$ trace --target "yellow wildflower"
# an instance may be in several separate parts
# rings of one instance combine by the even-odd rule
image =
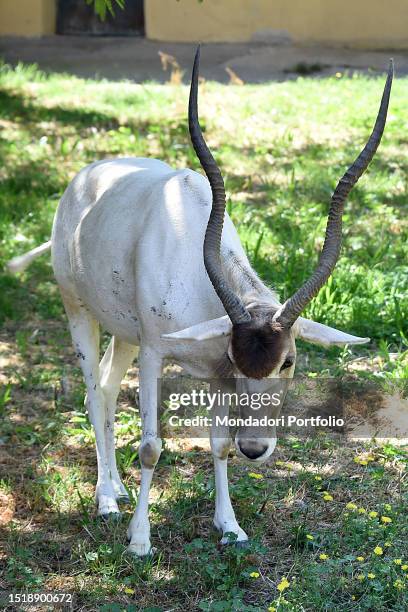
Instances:
[[[329,558],[327,554],[323,553],[319,555],[319,558],[322,560],[327,560]]]
[[[322,481],[322,477],[317,475],[313,478],[317,481]]]
[[[381,520],[384,524],[388,524],[392,522],[392,519],[390,517],[386,516],[381,516]]]
[[[271,606],[268,607],[268,612],[276,612],[277,609],[275,608],[277,607]]]
[[[403,571],[407,571],[408,569],[408,564],[405,564],[401,566],[401,568]]]
[[[290,583],[287,579],[286,577],[283,577],[280,582],[277,586],[277,589],[281,592],[282,592],[289,587]]]
[[[386,541],[384,544],[385,547],[391,547],[392,544],[390,542]]]
[[[373,573],[368,573],[367,576],[369,579],[373,579],[375,578],[375,574]]]
[[[336,78],[340,78],[342,77],[342,73],[340,72],[336,72],[335,75]]]
[[[372,512],[369,512],[369,517],[372,518],[376,518],[378,516],[378,512],[374,511],[370,511]]]
[[[383,550],[382,547],[378,546],[377,545],[374,549],[374,553],[379,556],[380,556],[383,554]]]
[[[365,577],[364,574],[358,574],[356,577],[357,580],[362,581],[363,581]]]
[[[307,539],[312,541],[313,539],[314,541],[314,536],[310,534],[306,534],[306,537]]]
[[[386,503],[388,504],[384,504],[384,509],[389,512],[391,512],[392,508],[390,504]]]
[[[405,586],[402,580],[401,579],[397,579],[393,584],[395,588],[401,590],[405,588]]]
[[[253,571],[255,572],[251,572],[250,575],[250,577],[255,579],[259,577],[260,576],[259,572]]]
[[[352,502],[348,502],[350,503],[347,503],[346,508],[350,510],[354,510],[357,509],[357,505]]]
[[[324,491],[323,496],[324,501],[333,501],[333,499],[332,495],[327,492],[325,492]]]
[[[355,558],[358,560],[356,561],[360,561],[361,562],[365,560],[366,559],[362,556],[359,556]]]
[[[250,478],[257,479],[263,479],[263,475],[258,473],[251,472],[247,474]]]
[[[355,457],[354,460],[354,462],[360,465],[365,466],[366,466],[368,462],[367,461],[366,459],[358,457]]]
[[[366,509],[362,507],[358,508],[358,513],[363,514],[367,513],[366,512]]]
[[[135,592],[135,590],[131,588],[127,587],[125,587],[124,592],[129,595],[133,595]]]
[[[351,598],[354,602],[356,600],[356,596],[354,595],[352,595]]]
[[[401,566],[402,564],[402,559],[398,558],[396,559],[394,559],[394,564]]]

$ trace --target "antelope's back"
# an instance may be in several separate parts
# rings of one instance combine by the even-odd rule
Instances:
[[[202,248],[206,226],[211,208],[211,191],[206,178],[191,170],[174,171],[170,166],[157,160],[134,158],[109,160],[90,165],[76,176],[63,195],[55,218],[53,230],[53,265],[56,278],[64,293],[79,297],[108,330],[122,337],[127,336],[137,320],[155,333],[171,331],[224,313],[204,268]],[[236,250],[240,245],[235,230],[227,216],[223,239]]]

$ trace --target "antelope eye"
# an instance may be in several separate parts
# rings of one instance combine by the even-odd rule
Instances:
[[[281,371],[291,367],[294,363],[294,358],[292,357],[287,357],[281,367]]]

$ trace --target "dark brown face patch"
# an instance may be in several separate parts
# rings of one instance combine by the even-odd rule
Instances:
[[[288,348],[290,331],[285,329],[279,324],[272,320],[273,313],[262,310],[251,312],[252,318],[250,322],[233,326],[231,343],[234,360],[237,367],[246,377],[257,379],[266,378],[278,366],[286,349]]]

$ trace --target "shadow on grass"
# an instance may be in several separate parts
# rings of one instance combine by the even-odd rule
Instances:
[[[0,91],[0,115],[5,119],[22,122],[26,124],[54,121],[80,128],[91,127],[97,124],[103,126],[107,129],[112,129],[116,128],[120,125],[117,119],[110,115],[96,111],[88,111],[57,106],[47,107],[36,104],[26,96],[9,92],[4,89]]]

